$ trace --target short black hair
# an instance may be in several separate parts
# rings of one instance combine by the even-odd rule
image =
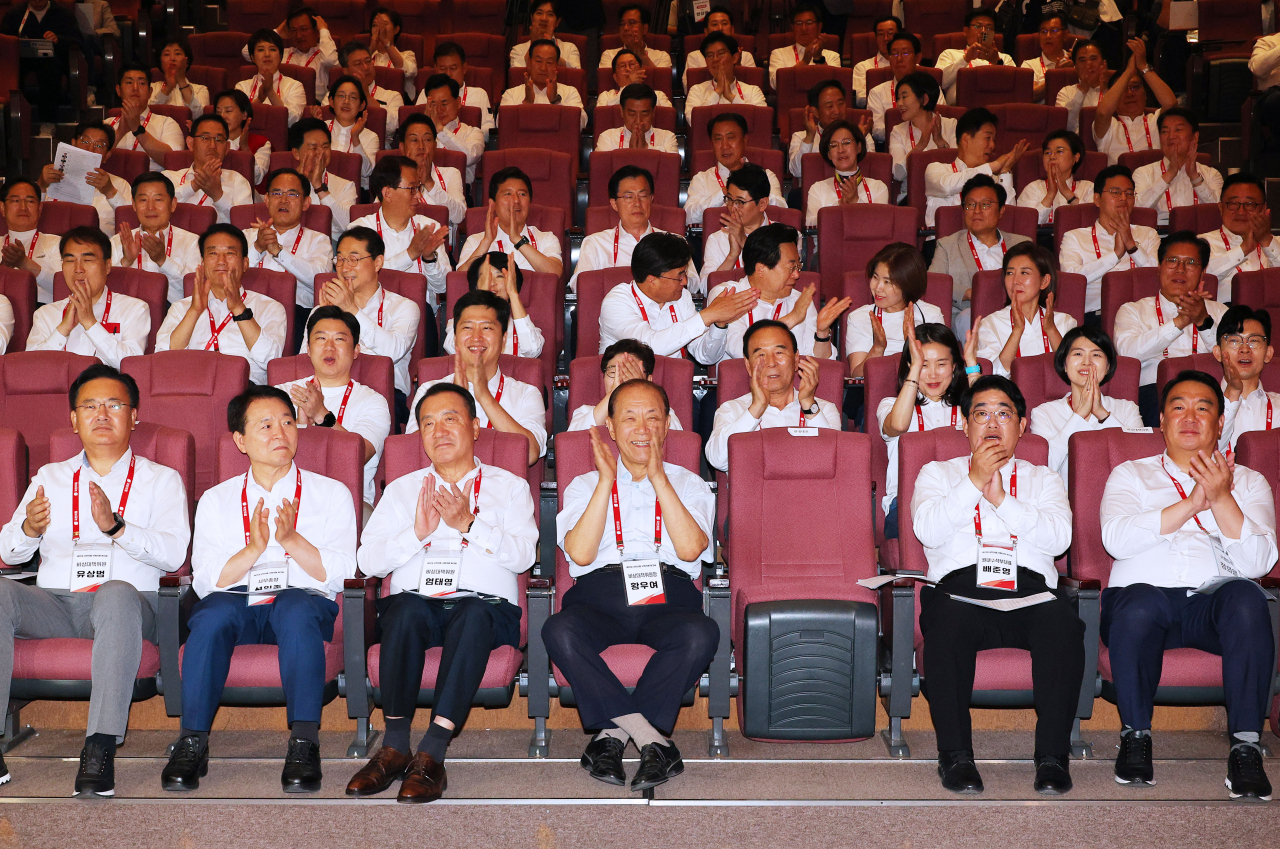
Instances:
[[[919,55],[922,51],[922,46],[919,38],[913,33],[900,27],[899,31],[890,42],[890,49],[892,52],[893,44],[902,41],[909,43],[912,48],[913,53]]]
[[[936,111],[941,95],[941,89],[939,83],[929,74],[920,70],[905,75],[897,84],[897,92],[905,85],[920,102],[925,111],[932,112]]]
[[[1084,161],[1085,148],[1081,137],[1075,132],[1065,129],[1058,129],[1048,134],[1042,144],[1042,151],[1047,149],[1051,142],[1058,140],[1066,142],[1072,154],[1078,157],[1072,167],[1072,175],[1076,173]]]
[[[152,183],[156,183],[163,186],[171,199],[176,199],[176,191],[171,180],[162,172],[147,170],[135,177],[131,185],[131,192],[135,196],[141,188],[146,185]]]
[[[638,385],[648,387],[657,392],[662,400],[665,415],[670,415],[670,403],[669,398],[664,388],[655,382],[645,379],[636,378],[625,382],[617,386],[610,395],[607,407],[607,414],[610,419],[615,414],[616,401],[621,391],[627,388]]]
[[[628,179],[643,179],[647,181],[651,195],[655,190],[655,180],[653,174],[645,168],[631,164],[621,166],[611,177],[608,186],[608,197],[615,200],[618,196],[621,182]]]
[[[635,11],[639,13],[641,23],[646,26],[650,25],[651,17],[649,9],[639,3],[629,3],[620,7],[618,15],[619,23],[622,19],[629,11]]]
[[[734,123],[742,133],[745,138],[749,133],[749,126],[747,121],[741,114],[734,112],[725,112],[713,116],[708,120],[707,127],[707,133],[709,138],[713,136],[715,125],[722,123]]]
[[[85,132],[95,130],[105,134],[109,148],[114,146],[116,135],[114,129],[109,125],[99,120],[84,120],[77,124],[73,132],[73,139],[78,139],[82,137]]]
[[[890,22],[894,23],[898,30],[902,30],[903,24],[901,20],[895,15],[883,15],[873,20],[871,31],[874,32],[881,23]]]
[[[268,42],[275,46],[279,52],[283,55],[284,49],[283,41],[280,35],[273,29],[263,27],[257,30],[249,37],[247,44],[249,55],[251,60],[258,44],[264,41]]]
[[[316,18],[316,14],[314,10],[308,6],[299,6],[287,14],[285,21],[286,25],[291,21],[299,17],[306,16],[312,25],[318,29],[318,24]]]
[[[529,5],[529,10],[531,14],[544,6],[551,5],[553,14],[560,18],[559,4],[558,0],[532,0]]]
[[[984,107],[975,107],[967,111],[958,119],[955,132],[957,140],[966,135],[975,135],[981,131],[983,127],[989,124],[998,128],[998,117],[992,112]]]
[[[1182,118],[1187,121],[1191,128],[1193,133],[1199,133],[1199,118],[1190,110],[1181,106],[1175,106],[1162,109],[1157,120],[1157,127],[1158,131],[1163,129],[1164,122],[1169,118],[1174,117]]]
[[[368,99],[368,95],[362,82],[354,76],[350,74],[343,74],[330,80],[328,90],[328,94],[331,108],[333,103],[336,99],[336,95],[339,88],[345,84],[351,84],[357,91],[361,101],[361,107],[362,111],[368,108],[369,104]]]
[[[978,377],[965,391],[961,398],[960,406],[962,414],[968,418],[975,397],[982,392],[991,391],[999,391],[1006,395],[1013,404],[1019,419],[1026,419],[1026,401],[1018,386],[1010,378],[1000,375],[991,374]]]
[[[770,328],[779,329],[785,332],[791,343],[793,353],[798,353],[798,343],[793,331],[783,322],[772,319],[761,319],[751,324],[744,333],[742,347],[744,359],[750,359],[750,341],[756,333]]]
[[[275,386],[250,383],[245,390],[236,396],[227,405],[227,425],[230,432],[244,435],[247,422],[247,412],[252,403],[257,400],[268,399],[278,400],[287,406],[290,416],[296,418],[296,409],[289,394]]]
[[[288,137],[288,144],[291,150],[295,151],[302,147],[307,133],[319,131],[324,133],[326,140],[331,142],[332,134],[325,122],[317,118],[303,117],[289,128]]]
[[[633,251],[630,266],[635,282],[642,283],[651,276],[661,276],[669,271],[686,268],[691,260],[691,253],[688,243],[679,235],[656,231],[643,237]]]
[[[377,6],[370,11],[369,16],[370,28],[374,20],[380,15],[386,15],[394,28],[399,31],[403,31],[403,20],[400,14],[394,9],[383,6]]]
[[[160,67],[160,58],[164,51],[170,46],[176,46],[184,53],[189,65],[194,64],[194,56],[189,43],[185,36],[178,34],[173,34],[165,37],[158,45],[156,49],[156,56],[155,67]]]
[[[219,222],[212,225],[198,236],[198,251],[203,257],[205,250],[205,246],[208,239],[216,235],[225,235],[230,236],[236,240],[242,252],[242,256],[247,258],[249,254],[249,247],[247,239],[242,230],[228,223]]]
[[[995,23],[996,19],[994,10],[984,7],[976,7],[967,11],[964,17],[964,27],[969,28],[973,21],[978,18],[986,18]]]
[[[1060,271],[1057,258],[1052,251],[1040,245],[1036,242],[1028,240],[1015,245],[1006,252],[1002,266],[1002,271],[1007,272],[1012,260],[1024,257],[1030,260],[1035,267],[1038,274],[1042,276],[1050,275],[1050,284],[1039,291],[1038,301],[1041,308],[1045,306],[1048,296],[1056,291]]]
[[[18,186],[22,185],[26,185],[34,191],[38,202],[42,195],[42,191],[36,180],[21,176],[5,180],[0,190],[0,202],[4,202],[12,190]]]
[[[652,87],[645,83],[631,83],[622,89],[619,96],[619,106],[622,107],[627,101],[634,100],[649,100],[655,109],[659,101],[656,92]]]
[[[469,291],[463,295],[454,303],[453,314],[453,319],[455,326],[466,309],[473,307],[480,307],[494,310],[503,333],[507,331],[510,320],[510,305],[508,301],[489,291],[476,289]]]
[[[510,265],[508,255],[500,251],[491,251],[472,262],[466,272],[469,291],[475,291],[478,285],[480,272],[486,256],[492,269],[506,271]],[[523,273],[518,264],[514,266],[517,292],[523,287]]]
[[[952,330],[946,324],[925,322],[916,326],[914,331],[917,340],[922,346],[930,343],[942,345],[948,349],[952,358],[952,372],[950,382],[942,399],[954,407],[960,407],[963,396],[969,385],[961,346]],[[910,373],[911,361],[910,356],[904,356],[899,359],[897,382],[897,388],[900,393]],[[922,396],[917,389],[917,398]]]
[[[736,54],[740,48],[736,38],[728,34],[721,31],[712,31],[706,35],[700,43],[699,50],[705,55],[708,48],[713,45],[718,43],[723,45],[730,54]]]
[[[1121,177],[1129,181],[1131,185],[1136,185],[1133,176],[1131,169],[1126,166],[1120,164],[1116,164],[1105,167],[1098,172],[1094,180],[1095,196],[1105,190],[1106,184],[1109,180],[1117,177]]]
[[[793,23],[795,18],[804,13],[809,13],[813,14],[819,24],[824,21],[823,10],[816,4],[807,2],[803,2],[796,5],[793,9],[790,19]]]
[[[730,19],[730,23],[732,24],[733,16],[729,6],[718,4],[711,6],[707,14],[708,19],[713,14],[719,13],[724,15]]]
[[[760,165],[748,162],[736,171],[731,173],[725,187],[733,186],[747,192],[755,202],[768,199],[771,195],[772,188],[767,171]]]
[[[69,387],[68,396],[70,407],[73,411],[76,407],[79,393],[83,386],[92,380],[101,379],[110,379],[121,383],[126,389],[130,406],[137,411],[140,400],[140,393],[136,381],[131,375],[124,373],[109,365],[101,363],[94,363],[79,374]]]
[[[459,97],[461,88],[460,84],[451,77],[446,74],[440,73],[435,73],[428,77],[422,88],[423,95],[440,88],[448,88],[452,97],[455,98]]]
[[[395,133],[394,138],[395,145],[398,147],[403,145],[410,128],[417,126],[428,126],[432,131],[433,140],[438,138],[439,131],[433,119],[423,113],[414,112],[407,115],[404,121],[400,124]]]
[[[361,51],[370,52],[367,43],[358,39],[349,40],[344,42],[338,53],[339,65],[343,68],[348,67],[351,56],[356,53]]]
[[[1208,264],[1211,254],[1209,243],[1192,230],[1180,230],[1169,234],[1161,243],[1158,250],[1158,260],[1162,262],[1170,249],[1175,245],[1184,244],[1192,245],[1197,248],[1200,261],[1201,271],[1204,272]]]
[[[901,242],[892,242],[883,246],[868,260],[865,270],[868,281],[875,275],[880,265],[884,264],[891,284],[898,288],[905,303],[913,304],[924,298],[928,284],[928,267],[921,252],[912,244]]]
[[[614,55],[611,61],[611,68],[613,72],[617,71],[619,60],[624,56],[630,56],[638,62],[642,62],[639,56],[629,48],[623,47],[618,50]]]
[[[311,184],[309,179],[300,172],[291,167],[274,169],[265,176],[264,187],[269,194],[272,185],[277,178],[284,176],[292,176],[298,180],[301,188],[302,199],[308,198],[311,192]]]
[[[1079,38],[1074,43],[1070,51],[1070,55],[1073,63],[1075,62],[1080,52],[1085,48],[1092,47],[1102,53],[1101,47],[1093,40],[1085,38]]]
[[[962,187],[960,195],[962,208],[969,193],[980,188],[988,188],[994,191],[1000,208],[1003,209],[1007,200],[1007,190],[990,175],[985,173],[979,173],[967,180]]]
[[[835,88],[840,92],[841,96],[847,96],[847,91],[842,83],[836,79],[832,78],[819,81],[809,89],[806,95],[806,99],[809,106],[816,109],[819,104],[819,99],[822,92],[829,88]]]
[[[117,84],[122,82],[126,74],[134,72],[143,73],[150,81],[150,69],[145,65],[136,61],[128,61],[121,66],[117,74]]]
[[[522,181],[525,185],[531,202],[534,196],[532,181],[528,175],[521,169],[515,166],[508,166],[497,171],[490,178],[488,189],[488,196],[490,200],[496,200],[499,187],[506,181],[514,179]]]
[[[413,169],[416,174],[417,165],[415,161],[405,156],[398,154],[392,154],[378,159],[370,174],[369,183],[370,195],[377,202],[382,202],[382,190],[399,186],[404,169]]]
[[[464,65],[468,61],[464,48],[456,42],[451,40],[445,40],[437,43],[432,56],[432,61],[434,62],[442,58],[450,56],[457,56]]]
[[[1113,341],[1107,333],[1099,327],[1087,325],[1078,325],[1064,334],[1054,356],[1054,369],[1064,383],[1071,384],[1066,369],[1066,359],[1071,348],[1078,339],[1084,338],[1102,350],[1108,361],[1108,370],[1099,385],[1104,385],[1112,379],[1118,366],[1117,355]]]
[[[630,338],[623,338],[608,346],[600,356],[600,366],[602,374],[606,371],[609,363],[616,357],[623,354],[630,354],[636,357],[641,363],[646,376],[651,376],[656,368],[656,354],[650,346],[638,340]]]
[[[477,406],[473,395],[466,387],[450,382],[440,382],[430,385],[414,407],[414,421],[419,423],[421,408],[427,399],[443,394],[455,394],[463,399],[470,418],[474,420],[477,416]]]
[[[763,265],[769,270],[777,266],[781,259],[781,246],[787,243],[799,246],[799,232],[792,226],[779,222],[773,222],[759,227],[748,235],[744,242],[742,250],[742,263],[745,274],[749,276],[755,273],[757,265]]]
[[[236,106],[245,116],[247,121],[252,119],[254,112],[252,104],[246,93],[237,89],[233,88],[224,90],[218,93],[210,98],[210,104],[216,114],[218,102],[225,98],[230,98],[234,102]]]
[[[308,341],[316,325],[323,320],[338,320],[343,322],[351,332],[353,345],[359,345],[360,330],[359,323],[355,316],[334,305],[324,305],[314,309],[307,320],[306,329],[306,337]]]
[[[1228,175],[1224,178],[1220,193],[1220,197],[1225,196],[1228,189],[1237,185],[1246,184],[1258,188],[1265,200],[1266,196],[1266,187],[1262,180],[1250,172],[1240,171]]]
[[[69,229],[62,235],[59,245],[59,255],[63,254],[71,242],[77,242],[83,244],[96,246],[100,249],[103,258],[109,266],[112,256],[112,248],[110,239],[98,226],[86,226],[82,225]]]
[[[385,243],[382,237],[372,228],[361,226],[354,226],[341,233],[337,241],[338,246],[344,239],[351,238],[363,242],[371,256],[380,257],[385,255]]]
[[[1255,309],[1242,304],[1237,304],[1229,307],[1216,324],[1216,342],[1220,346],[1224,337],[1229,335],[1242,334],[1245,322],[1250,320],[1257,321],[1263,328],[1265,337],[1270,344],[1271,328],[1271,317],[1267,309]]]
[[[215,113],[208,113],[196,117],[191,124],[190,135],[195,136],[199,128],[202,124],[212,122],[217,123],[222,130],[223,134],[229,136],[230,131],[225,119]]]
[[[1160,413],[1163,414],[1172,391],[1175,386],[1184,382],[1196,382],[1211,388],[1218,405],[1218,412],[1221,417],[1225,411],[1225,397],[1218,380],[1205,372],[1192,369],[1186,369],[1181,371],[1165,385],[1160,397]]]
[[[552,47],[555,51],[556,59],[558,63],[562,54],[559,45],[556,40],[543,38],[534,40],[529,45],[527,56],[531,58],[533,51],[540,47]]]

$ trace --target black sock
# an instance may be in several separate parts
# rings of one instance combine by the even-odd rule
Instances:
[[[201,747],[207,747],[209,739],[209,731],[201,731],[191,730],[184,727],[180,731],[179,739],[190,736],[194,736],[198,738]]]
[[[447,748],[453,736],[453,729],[449,729],[437,723],[432,722],[416,750],[420,753],[425,753],[431,756],[434,761],[441,764],[444,762]]]
[[[386,718],[383,746],[407,755],[410,750],[411,717],[404,717],[400,718]]]
[[[294,721],[291,725],[291,736],[295,738],[300,738],[309,741],[319,746],[319,722],[305,721]]]
[[[86,737],[86,744],[93,743],[102,746],[106,751],[109,756],[114,756],[116,749],[116,738],[114,734],[95,733]]]

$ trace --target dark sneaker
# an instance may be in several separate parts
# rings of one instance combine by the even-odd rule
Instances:
[[[1232,799],[1248,799],[1262,801],[1271,801],[1272,788],[1263,766],[1263,758],[1260,747],[1256,744],[1238,743],[1232,747],[1229,754],[1227,775],[1225,783]]]
[[[95,796],[110,797],[115,795],[114,784],[114,753],[107,750],[105,746],[87,740],[80,755],[79,767],[74,786],[76,796]]]
[[[1152,741],[1150,732],[1142,734],[1131,733],[1122,734],[1115,766],[1115,780],[1118,784],[1151,786],[1155,784],[1153,776]]]

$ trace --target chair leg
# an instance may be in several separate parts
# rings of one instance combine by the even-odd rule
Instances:
[[[904,736],[902,728],[902,717],[890,716],[889,721],[889,727],[881,731],[881,736],[887,748],[890,757],[900,759],[910,758],[911,754],[909,746]]]
[[[546,724],[547,718],[542,716],[534,717],[535,728],[528,747],[528,755],[532,758],[548,758],[551,733]]]
[[[712,717],[712,728],[708,735],[708,756],[714,758],[727,758],[729,754],[728,741],[724,730],[723,717]]]
[[[374,729],[368,716],[356,718],[356,733],[347,751],[347,758],[364,758],[368,756],[370,750],[380,734],[379,730]]]
[[[1092,758],[1093,754],[1092,744],[1082,737],[1081,721],[1078,717],[1073,720],[1071,739],[1071,753],[1074,758],[1079,759],[1087,759]]]
[[[31,737],[37,736],[38,732],[30,725],[22,725],[20,717],[20,711],[28,702],[22,701],[10,700],[4,723],[3,735],[0,739],[0,754],[5,754]]]

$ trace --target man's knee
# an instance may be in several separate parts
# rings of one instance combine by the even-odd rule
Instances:
[[[239,627],[240,622],[245,610],[240,596],[227,593],[213,593],[198,603],[191,614],[190,629],[193,635],[198,633],[214,638],[224,636],[234,636]]]
[[[1268,598],[1253,582],[1240,580],[1226,583],[1215,594],[1214,602],[1219,612],[1220,631],[1238,634],[1270,635],[1272,629]]]
[[[427,603],[416,595],[402,592],[393,596],[386,608],[379,616],[379,624],[384,640],[408,633],[413,633],[424,627],[428,619]]]
[[[1114,634],[1118,629],[1127,634],[1141,636],[1168,626],[1172,614],[1167,597],[1160,588],[1145,584],[1136,584],[1114,589],[1115,595],[1108,598],[1110,632]]]
[[[137,590],[132,584],[122,580],[111,580],[101,585],[95,593],[92,605],[92,615],[95,620],[103,616],[115,616],[133,614],[140,617],[140,604],[142,603]]]
[[[581,641],[582,632],[580,623],[572,611],[562,611],[549,617],[542,627],[542,637],[549,653],[553,655],[566,655],[574,652]]]
[[[708,616],[695,614],[671,625],[667,631],[671,638],[666,641],[670,644],[684,647],[689,656],[708,659],[713,656],[718,645],[720,633],[718,624]]]

